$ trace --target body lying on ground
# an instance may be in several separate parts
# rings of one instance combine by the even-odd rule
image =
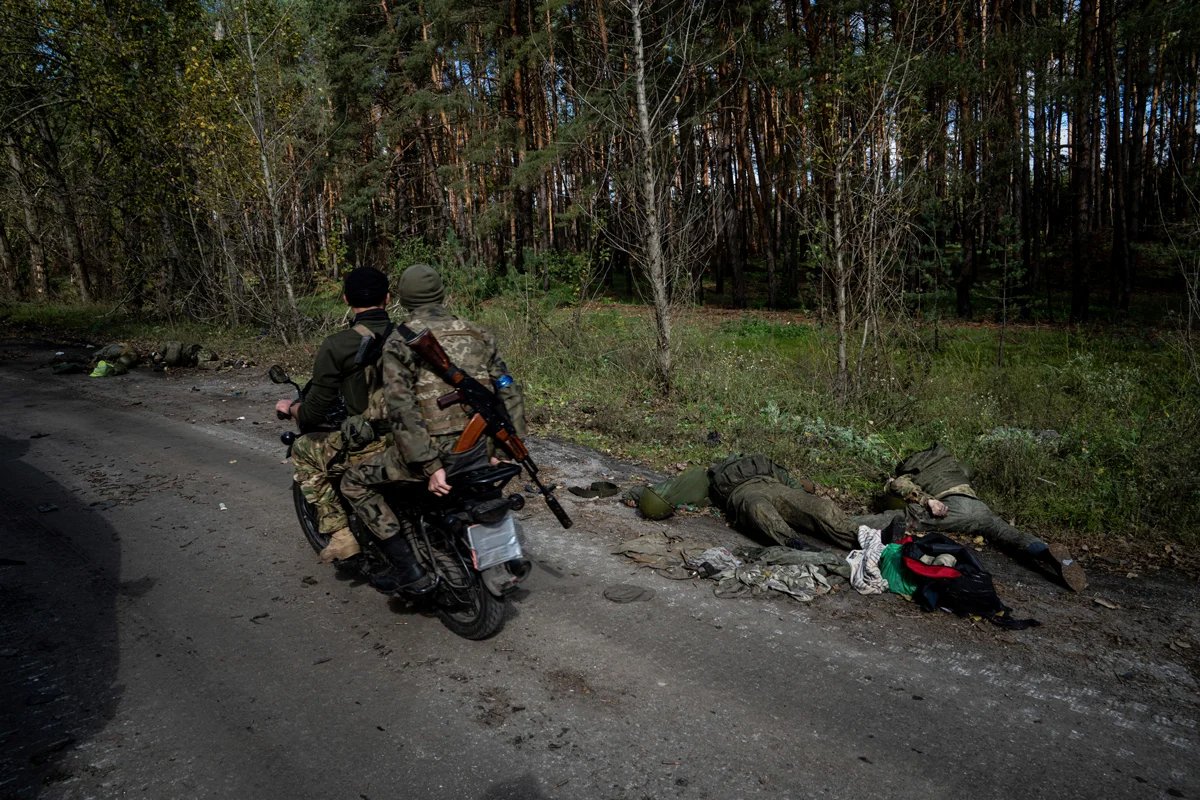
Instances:
[[[886,484],[887,492],[903,501],[907,508],[870,515],[849,516],[831,500],[818,494],[812,481],[793,478],[785,468],[763,455],[733,455],[710,468],[694,467],[667,481],[645,488],[636,498],[643,515],[659,520],[672,513],[676,505],[705,505],[711,502],[721,507],[738,531],[792,547],[806,547],[802,535],[819,538],[848,550],[857,549],[860,524],[879,530],[905,529],[918,533],[934,531],[979,535],[994,546],[1025,561],[1047,567],[1067,586],[1077,592],[1087,585],[1082,568],[1062,546],[1051,545],[1006,523],[974,494],[966,469],[943,447],[936,445],[906,458],[897,467],[895,476]]]

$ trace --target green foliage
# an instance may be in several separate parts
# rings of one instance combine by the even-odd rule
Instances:
[[[609,451],[663,465],[683,461],[704,464],[731,452],[762,452],[817,481],[847,489],[865,505],[902,455],[940,441],[976,469],[976,487],[999,512],[1036,531],[1068,529],[1097,536],[1150,531],[1185,539],[1195,535],[1177,522],[1200,517],[1200,460],[1196,445],[1200,404],[1175,351],[1116,335],[1095,334],[1085,340],[1061,329],[1010,328],[1005,368],[996,369],[994,331],[977,328],[944,329],[940,352],[914,352],[915,344],[890,352],[896,374],[847,405],[836,401],[827,332],[817,327],[752,316],[715,324],[697,315],[677,322],[679,379],[672,398],[659,397],[643,342],[652,334],[652,321],[633,307],[613,306],[547,314],[534,337],[507,299],[485,307],[486,321],[497,330],[512,370],[525,385],[537,431],[552,431]]]

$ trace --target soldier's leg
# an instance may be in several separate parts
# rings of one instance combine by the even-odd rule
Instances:
[[[341,492],[353,507],[360,520],[377,539],[384,540],[392,538],[403,531],[401,524],[376,487],[404,480],[413,480],[413,476],[400,461],[394,448],[388,448],[356,460],[345,469],[341,482]]]
[[[349,528],[344,508],[331,483],[345,467],[345,458],[342,452],[342,440],[339,432],[309,434],[299,437],[293,445],[292,455],[294,467],[294,477],[305,497],[314,507],[319,532],[329,535],[329,542],[320,553],[320,559],[326,563],[350,558],[361,551]]]
[[[905,512],[902,508],[873,514],[850,516],[849,520],[851,527],[856,531],[862,525],[881,531],[886,530],[889,526],[898,521],[903,522],[905,518]]]
[[[858,548],[857,531],[843,511],[831,500],[802,490],[779,484],[770,488],[772,501],[784,520],[793,528],[806,534],[820,538],[849,550]]]
[[[735,487],[726,503],[726,509],[738,530],[748,535],[761,534],[779,545],[788,546],[788,542],[796,537],[797,532],[789,526],[774,505],[768,483],[756,481]]]
[[[1015,556],[1034,556],[1047,549],[1046,543],[1032,535],[1021,531],[1010,525],[993,512],[983,501],[964,495],[952,495],[942,499],[947,509],[946,516],[939,518],[934,516],[923,505],[914,508],[918,530],[949,531],[981,536],[998,549]]]
[[[306,500],[313,505],[316,512],[319,532],[329,534],[347,526],[345,512],[329,480],[330,465],[339,454],[341,443],[340,433],[332,432],[306,434],[297,438],[292,448],[294,478]]]
[[[998,549],[1016,558],[1037,562],[1052,570],[1061,581],[1075,592],[1087,587],[1086,577],[1081,565],[1060,545],[1050,545],[1039,538],[1012,526],[995,513],[982,500],[962,495],[952,495],[942,499],[948,510],[945,517],[936,518],[923,506],[910,506],[915,516],[918,530],[952,531],[981,536]]]
[[[342,478],[341,490],[363,523],[379,540],[379,548],[395,567],[389,573],[372,576],[371,582],[374,587],[386,593],[402,591],[412,594],[423,594],[436,587],[436,579],[426,573],[420,565],[397,517],[377,488],[385,484],[419,479],[402,464],[394,447],[389,448],[348,466]]]

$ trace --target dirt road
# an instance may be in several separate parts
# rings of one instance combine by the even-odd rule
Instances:
[[[1200,797],[1197,683],[1200,627],[1195,585],[1182,578],[1093,574],[1093,588],[1074,596],[992,553],[983,554],[1007,602],[1045,625],[1017,633],[919,610],[895,596],[865,598],[843,591],[813,601],[716,599],[705,582],[666,581],[610,553],[620,540],[659,529],[727,542],[732,534],[712,517],[646,523],[612,500],[562,499],[578,524],[563,532],[537,501],[520,513],[536,568],[502,635],[474,644],[318,564],[295,526],[271,402],[278,393],[257,370],[133,374],[106,379],[53,375],[42,367],[55,350],[50,344],[0,343],[0,602],[0,798],[208,798],[703,798]],[[572,485],[610,474],[625,483],[637,471],[574,447],[536,441],[547,477]],[[613,604],[601,592],[616,583],[638,583],[657,592],[649,602]]]

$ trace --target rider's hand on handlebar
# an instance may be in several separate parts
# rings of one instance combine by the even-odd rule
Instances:
[[[292,415],[291,411],[293,406],[295,405],[295,401],[288,399],[279,399],[275,406],[276,417],[282,420],[291,419]]]
[[[446,479],[446,470],[442,467],[432,474],[429,478],[427,486],[429,491],[434,494],[440,496],[445,496],[450,492],[451,488]]]

